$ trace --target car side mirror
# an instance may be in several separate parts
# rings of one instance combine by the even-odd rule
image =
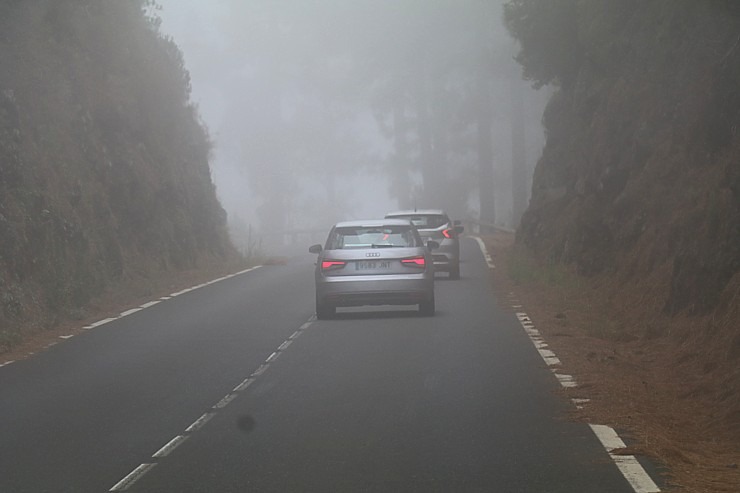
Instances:
[[[311,253],[318,254],[322,252],[322,247],[320,244],[316,244],[309,247],[309,252]]]
[[[428,250],[432,250],[437,249],[441,246],[440,245],[437,241],[432,240],[428,240],[426,244]]]

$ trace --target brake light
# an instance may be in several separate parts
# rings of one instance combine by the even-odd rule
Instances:
[[[401,260],[402,265],[413,267],[417,267],[424,268],[426,264],[426,260],[422,255],[417,257],[409,258]]]
[[[322,270],[333,270],[343,268],[346,264],[347,263],[343,261],[325,260],[323,261],[322,262]]]
[[[454,230],[452,229],[444,229],[442,232],[445,238],[450,239],[454,238]]]

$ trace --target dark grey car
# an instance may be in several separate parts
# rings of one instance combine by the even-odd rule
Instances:
[[[463,227],[458,221],[452,222],[444,210],[436,209],[421,209],[419,210],[407,210],[397,211],[386,214],[386,218],[406,219],[411,221],[416,227],[424,240],[432,239],[440,245],[433,255],[434,266],[436,271],[448,272],[451,279],[460,279],[460,257],[459,236],[463,231]]]
[[[434,283],[434,269],[430,250],[438,246],[436,242],[426,244],[412,223],[407,220],[386,219],[382,220],[354,221],[337,223],[331,230],[324,247],[318,244],[310,247],[309,251],[318,255],[315,273],[316,299],[316,314],[319,319],[333,318],[337,307],[376,305],[407,305],[418,304],[420,315],[433,315],[435,310]]]

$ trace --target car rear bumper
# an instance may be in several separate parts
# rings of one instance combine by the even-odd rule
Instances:
[[[447,271],[454,268],[458,265],[459,261],[458,256],[453,253],[449,252],[441,252],[435,251],[432,256],[433,261],[436,271]]]
[[[317,300],[322,303],[326,303],[336,306],[394,305],[405,305],[418,304],[432,298],[434,291],[433,279],[428,273],[409,280],[409,276],[396,276],[392,275],[380,276],[347,276],[325,277],[317,280],[316,287]]]

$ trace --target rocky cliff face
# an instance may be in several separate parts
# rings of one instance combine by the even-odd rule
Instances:
[[[712,313],[738,317],[740,282],[740,10],[728,1],[671,0],[644,2],[625,0],[570,3],[576,20],[571,36],[577,47],[557,78],[559,86],[544,115],[548,141],[536,169],[531,202],[519,228],[518,239],[552,261],[575,264],[584,275],[612,275],[617,282],[651,292],[664,313],[699,315]],[[523,50],[544,50],[522,36]],[[740,354],[740,337],[734,340]]]
[[[0,4],[0,346],[16,337],[22,326],[48,324],[84,306],[97,293],[135,274],[153,276],[196,267],[207,259],[225,260],[236,255],[229,241],[223,211],[216,198],[208,163],[210,141],[189,98],[189,81],[178,48],[158,34],[155,20],[144,15],[143,1],[105,2],[78,0],[13,0]]]

